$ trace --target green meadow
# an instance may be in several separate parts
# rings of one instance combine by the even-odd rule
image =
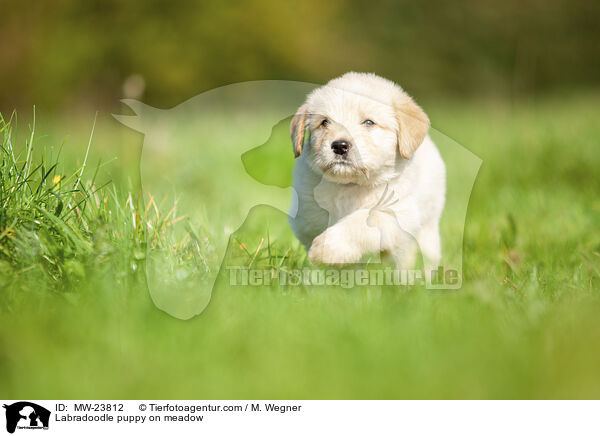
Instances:
[[[433,398],[505,399],[600,398],[600,108],[597,93],[561,95],[516,103],[471,100],[424,104],[435,129],[479,156],[483,161],[470,198],[464,230],[461,290],[432,291],[420,286],[305,287],[299,286],[231,286],[225,270],[221,271],[205,311],[189,320],[176,319],[156,307],[148,291],[146,271],[149,252],[164,254],[169,272],[181,280],[201,275],[205,265],[216,258],[215,240],[228,236],[223,223],[245,195],[242,182],[233,178],[227,180],[240,191],[221,203],[223,219],[190,224],[178,210],[178,196],[202,192],[203,184],[189,184],[188,171],[166,168],[176,189],[148,189],[139,170],[144,136],[118,123],[107,112],[92,116],[54,117],[39,110],[35,115],[3,113],[0,134],[0,396],[7,398],[121,399],[144,398],[384,399]],[[255,207],[227,244],[226,263],[272,271],[311,267],[303,248],[290,232],[285,213],[266,206]],[[278,186],[288,186],[293,158],[285,124],[263,150],[242,159],[253,178]],[[221,177],[228,167],[221,162],[201,168],[203,177]],[[448,239],[461,222],[448,222],[442,237]]]

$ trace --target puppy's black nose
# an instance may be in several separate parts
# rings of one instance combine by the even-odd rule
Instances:
[[[349,148],[350,148],[350,144],[348,141],[344,140],[335,140],[331,145],[331,147],[334,153],[339,155],[343,155],[347,153]]]

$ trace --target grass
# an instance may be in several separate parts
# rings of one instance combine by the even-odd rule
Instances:
[[[191,277],[202,273],[229,215],[235,215],[234,206],[222,216],[194,223],[184,219],[177,197],[197,189],[185,171],[174,172],[167,162],[150,174],[177,174],[178,194],[170,187],[150,187],[136,171],[141,138],[100,115],[85,166],[91,121],[65,142],[60,155],[53,148],[64,121],[15,133],[15,120],[1,124],[3,138],[0,165],[0,393],[7,398],[583,398],[600,398],[600,231],[600,201],[599,108],[595,98],[582,96],[523,103],[515,107],[502,104],[451,103],[428,108],[434,126],[484,159],[470,201],[464,237],[463,286],[458,292],[432,292],[421,288],[357,287],[351,289],[307,287],[229,287],[227,276],[220,274],[207,309],[199,316],[183,322],[157,309],[147,291],[144,269],[148,252],[168,253],[171,272]],[[263,206],[255,208],[228,244],[227,262],[269,269],[307,267],[305,253],[290,233],[283,213]],[[278,154],[266,146],[264,159],[248,156],[243,161],[261,175],[273,170]],[[224,170],[225,162],[203,169],[209,175]],[[285,186],[286,173],[269,176]]]

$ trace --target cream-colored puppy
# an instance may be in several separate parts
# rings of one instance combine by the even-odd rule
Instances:
[[[291,222],[294,233],[307,248],[310,260],[316,263],[337,264],[358,262],[366,253],[388,252],[392,255],[398,268],[411,268],[415,263],[418,243],[427,268],[436,267],[441,259],[439,223],[445,200],[445,166],[436,146],[427,135],[430,123],[422,109],[396,84],[373,74],[350,72],[313,91],[292,119],[290,131],[296,160],[293,186],[297,194],[297,203],[291,207],[298,212]]]

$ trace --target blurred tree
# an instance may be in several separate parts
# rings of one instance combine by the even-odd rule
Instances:
[[[599,85],[600,72],[598,52],[600,3],[581,0],[506,0],[502,2],[467,0],[458,3],[439,0],[409,1],[386,0],[369,4],[357,0],[324,2],[315,0],[287,3],[274,0],[254,0],[227,2],[208,0],[121,2],[114,0],[59,0],[47,2],[0,0],[0,111],[37,104],[51,108],[66,108],[83,104],[95,107],[114,107],[122,95],[124,82],[134,74],[145,82],[146,94],[143,98],[151,104],[163,107],[172,106],[204,90],[238,81],[264,79],[280,79],[323,82],[348,70],[374,71],[400,82],[408,91],[418,95],[509,95],[514,97],[558,89]]]

